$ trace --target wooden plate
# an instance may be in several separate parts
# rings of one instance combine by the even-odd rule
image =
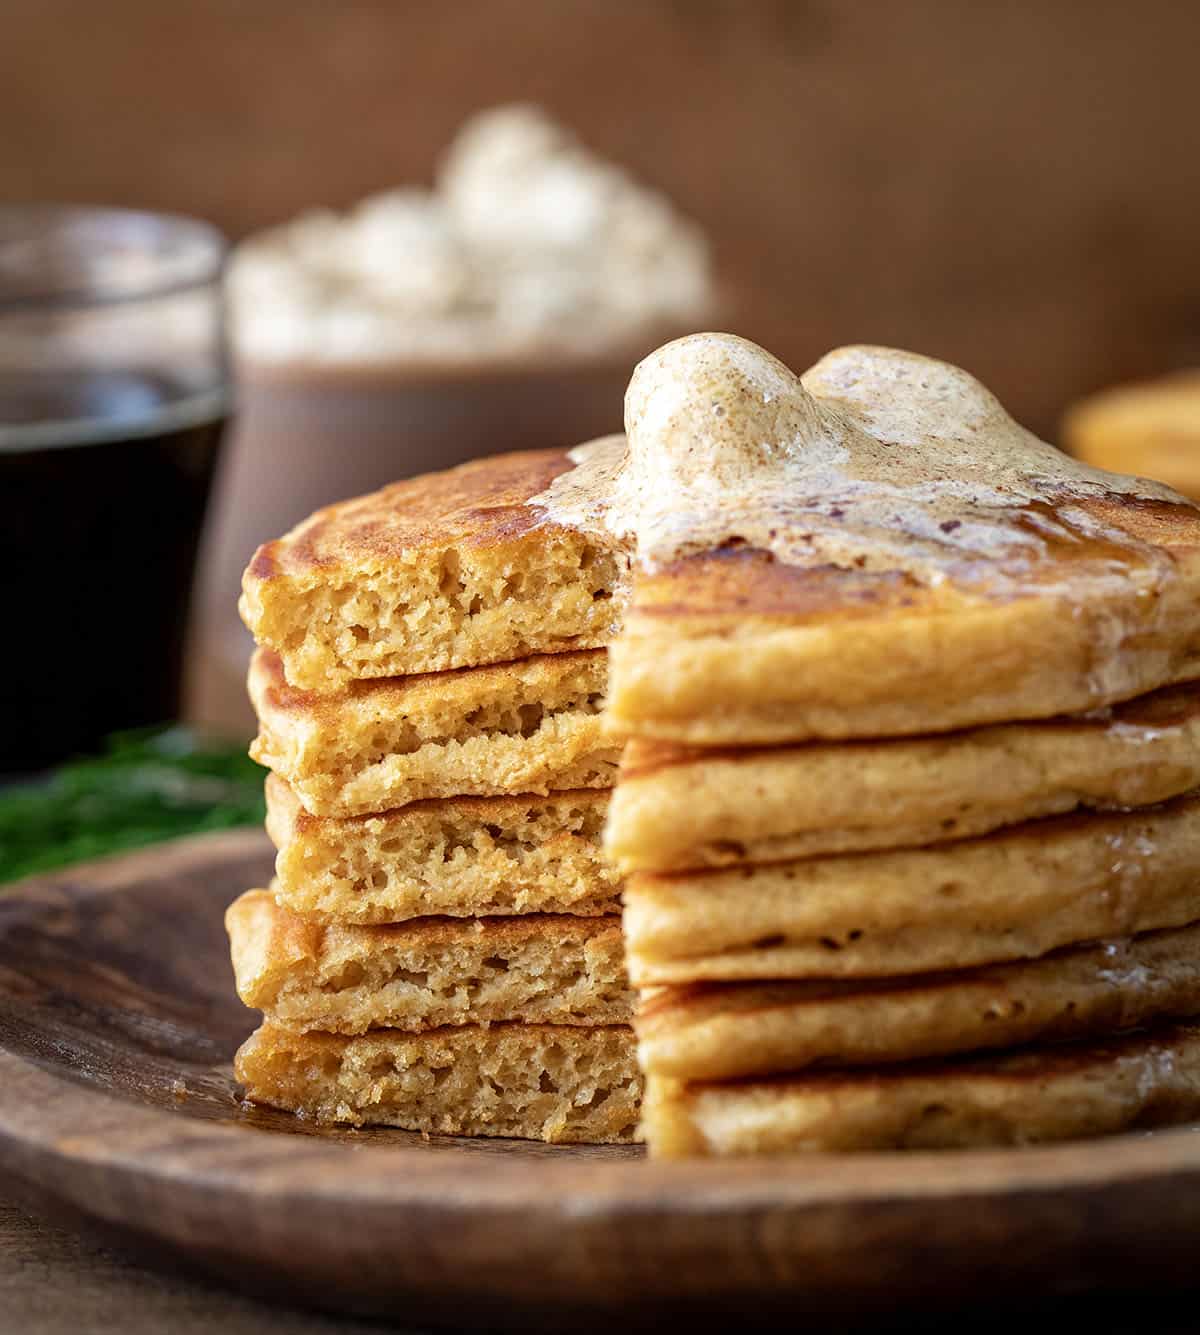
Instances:
[[[271,850],[257,831],[205,837],[77,868],[0,892],[0,1176],[24,1198],[184,1265],[333,1309],[386,1312],[407,1322],[473,1320],[493,1326],[617,1315],[625,1328],[675,1317],[756,1316],[854,1310],[1056,1293],[1132,1282],[1158,1286],[1192,1279],[1200,1229],[1200,1132],[1185,1130],[1056,1148],[995,1153],[846,1156],[789,1160],[649,1164],[629,1150],[556,1148],[517,1142],[421,1138],[396,1132],[335,1132],[240,1105],[229,1058],[254,1021],[234,997],[221,918],[232,897],[270,874]]]

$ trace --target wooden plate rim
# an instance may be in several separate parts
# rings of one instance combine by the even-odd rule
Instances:
[[[306,1257],[313,1269],[380,1260],[379,1249],[418,1243],[423,1231],[467,1230],[483,1253],[472,1291],[566,1302],[575,1293],[600,1302],[613,1276],[639,1275],[640,1293],[696,1298],[709,1283],[700,1259],[727,1248],[737,1257],[726,1296],[762,1283],[775,1296],[828,1296],[869,1266],[882,1237],[906,1257],[934,1247],[945,1265],[960,1246],[1001,1273],[1050,1275],[1054,1258],[1073,1257],[1073,1275],[1102,1273],[1113,1248],[1141,1248],[1149,1220],[1183,1246],[1200,1240],[1200,1133],[1184,1129],[1057,1146],[982,1152],[864,1154],[660,1163],[544,1155],[460,1153],[283,1135],[251,1125],[213,1121],[123,1099],[56,1070],[54,1052],[25,1056],[0,1042],[0,1173],[94,1222],[137,1231],[179,1253],[222,1253],[214,1268],[233,1275],[243,1263],[295,1272],[285,1253],[317,1221],[337,1230],[353,1219],[363,1238],[330,1237],[327,1257]],[[153,870],[154,849],[69,870],[70,896],[118,893]],[[258,831],[183,840],[172,848],[179,865],[205,867],[262,854]],[[422,1272],[420,1251],[372,1281],[384,1293],[424,1291],[431,1302],[454,1287],[442,1270]],[[62,873],[21,883],[0,897],[0,923],[63,899]],[[212,1240],[239,1219],[255,1220],[256,1233],[235,1258]],[[997,1220],[1019,1220],[1027,1242],[1008,1257],[992,1243]],[[535,1292],[514,1271],[554,1243],[563,1253],[541,1267]],[[913,1292],[933,1281],[881,1272],[877,1298],[908,1283]],[[584,1256],[611,1269],[581,1285],[572,1267]],[[647,1269],[654,1258],[629,1254],[635,1248],[660,1249],[658,1272]]]

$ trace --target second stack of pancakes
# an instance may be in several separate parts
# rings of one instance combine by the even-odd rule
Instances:
[[[630,1027],[634,1003],[623,964],[619,883],[599,846],[619,751],[601,732],[608,630],[602,599],[526,633],[517,588],[535,577],[538,537],[514,533],[504,487],[545,460],[517,458],[405,484],[314,518],[288,539],[262,550],[247,583],[275,581],[289,630],[254,655],[249,684],[260,727],[252,753],[268,767],[268,829],[278,849],[275,883],[246,893],[227,915],[239,993],[265,1020],[238,1055],[237,1073],[251,1099],[323,1120],[470,1135],[510,1135],[558,1141],[619,1141],[633,1138],[641,1089]],[[384,590],[370,541],[377,541],[383,515],[404,537],[412,573],[393,555]],[[292,548],[337,525],[342,566],[291,557]],[[350,627],[335,656],[312,653],[331,615],[318,598],[333,600]],[[492,629],[474,629],[489,610],[467,582],[494,576]],[[385,601],[413,609],[401,635],[383,623]],[[464,601],[477,622],[455,621],[456,601]],[[440,670],[396,673],[396,668],[432,665]],[[527,652],[540,644],[563,652]]]
[[[642,999],[637,1027],[647,1086],[642,1124],[652,1153],[663,1156],[1015,1144],[1097,1134],[1200,1116],[1200,980],[1200,686],[1196,686],[1200,515],[1183,499],[1111,476],[1042,480],[1072,467],[1017,429],[979,385],[954,368],[884,349],[840,349],[798,381],[759,349],[722,336],[705,336],[666,348],[640,368],[647,438],[630,436],[652,459],[675,443],[663,434],[683,420],[678,458],[749,418],[791,395],[818,467],[837,453],[824,441],[872,430],[887,450],[927,451],[955,471],[969,449],[1007,486],[1061,487],[1059,507],[1028,510],[1032,557],[984,551],[973,570],[925,585],[894,570],[785,562],[735,542],[641,573],[613,660],[609,718],[628,737],[605,846],[624,874],[627,960]],[[911,424],[922,411],[946,438],[924,443]],[[691,516],[708,500],[698,483],[678,508]],[[837,478],[853,501],[864,484]],[[1020,578],[1005,586],[1005,558]]]

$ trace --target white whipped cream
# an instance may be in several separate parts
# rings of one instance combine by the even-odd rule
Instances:
[[[1077,502],[1114,495],[1189,505],[1166,486],[1090,468],[1021,428],[978,381],[955,366],[907,352],[860,345],[833,350],[800,378],[763,349],[732,334],[703,333],[670,342],[638,364],[626,393],[625,436],[608,437],[573,451],[576,468],[560,476],[538,500],[555,521],[599,527],[634,548],[642,566],[655,567],[693,552],[740,544],[770,552],[785,564],[902,570],[929,584],[984,564],[989,580],[1018,575],[1049,551],[1086,553],[1094,570],[1107,564],[1127,575],[1134,544],[1124,532],[1102,525]],[[1137,563],[1156,563],[1152,549],[1137,549]]]
[[[590,357],[616,351],[656,329],[693,325],[713,304],[708,248],[697,227],[679,215],[666,199],[597,157],[533,106],[510,106],[482,113],[464,127],[444,158],[435,191],[407,187],[369,198],[345,215],[317,211],[252,238],[238,248],[229,274],[234,336],[239,356],[260,362],[379,363],[429,364]]]

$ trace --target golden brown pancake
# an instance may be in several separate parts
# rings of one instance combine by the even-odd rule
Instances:
[[[1076,456],[1097,467],[1159,479],[1192,498],[1200,497],[1200,370],[1187,370],[1145,381],[1113,387],[1084,399],[1068,412],[1063,423],[1064,446]]]
[[[924,848],[854,854],[694,873],[632,875],[626,883],[624,923],[630,976],[636,986],[709,981],[889,977],[1033,957],[1069,944],[1179,926],[1200,919],[1200,796],[1184,796],[1158,807],[1120,813],[1056,817],[1011,827],[977,838]]]
[[[813,1067],[886,1065],[934,1056],[1102,1036],[1136,1028],[1163,1017],[1184,1018],[1200,1013],[1200,922],[1185,927],[1107,943],[1067,948],[1034,960],[890,980],[826,981],[696,985],[661,988],[645,998],[636,1024],[641,1068],[648,1073],[684,1080],[710,1081],[790,1073]]]
[[[260,547],[244,576],[241,612],[257,641],[279,653],[289,683],[312,691],[338,689],[351,681],[460,668],[607,644],[619,614],[619,564],[610,549],[577,531],[547,523],[543,512],[527,503],[570,465],[564,451],[505,454],[407,481],[319,511],[282,538]]]
[[[842,1071],[722,1084],[686,1084],[655,1075],[648,1077],[641,1129],[654,1156],[662,1157],[904,1149],[936,1149],[1027,1145],[1181,1123],[1200,1117],[1200,1026],[1183,1024],[1096,1042],[1023,1049],[1015,1053],[890,1067],[880,1072]]]
[[[603,734],[600,715],[606,679],[606,654],[601,650],[548,655],[474,669],[353,683],[342,691],[325,694],[296,690],[284,681],[278,656],[259,649],[251,662],[249,687],[261,728],[250,754],[284,778],[308,811],[316,815],[345,817],[387,811],[418,799],[611,787],[620,750]]]
[[[238,898],[226,915],[238,992],[245,1005],[263,1011],[269,1020],[293,1029],[358,1034],[377,1027],[416,1031],[450,1025],[512,1021],[569,1025],[626,1024],[632,1020],[633,998],[624,971],[620,917],[590,918],[543,914],[512,918],[459,919],[428,917],[388,926],[317,925],[279,907],[269,890],[251,890]]]
[[[659,572],[638,577],[622,635],[612,644],[608,724],[619,735],[719,746],[918,735],[1007,721],[1039,719],[1100,708],[1200,675],[1200,516],[1192,506],[1114,500],[1087,508],[1170,562],[1174,575],[1152,596],[1135,579],[1085,603],[1072,599],[1073,566],[1104,566],[1119,558],[1112,550],[1090,551],[1086,542],[1046,560],[1043,591],[989,593],[986,567],[968,584],[922,587],[901,575],[780,565],[760,551],[734,550],[687,558]]]
[[[280,904],[314,920],[357,924],[389,923],[429,914],[455,916],[567,913],[590,916],[620,913],[619,877],[602,853],[599,839],[610,797],[607,791],[583,789],[543,796],[468,797],[421,800],[389,812],[343,819],[311,816],[278,774],[266,780],[267,829],[277,848],[275,892]]]
[[[1005,825],[1082,808],[1124,808],[1156,804],[1200,786],[1200,687],[1190,684],[1157,692],[1096,715],[1000,725],[935,736],[766,748],[705,749],[635,739],[626,746],[606,834],[606,851],[623,871],[667,871],[885,848],[914,847],[983,834]]]
[[[636,1063],[632,1030],[626,1026],[585,1027],[514,1024],[447,1028],[417,1035],[379,1029],[357,1037],[294,1032],[267,1023],[248,1039],[235,1058],[235,1073],[250,1101],[300,1113],[322,1122],[391,1126],[426,1133],[517,1137],[559,1143],[614,1143],[635,1140],[642,1081]]]

